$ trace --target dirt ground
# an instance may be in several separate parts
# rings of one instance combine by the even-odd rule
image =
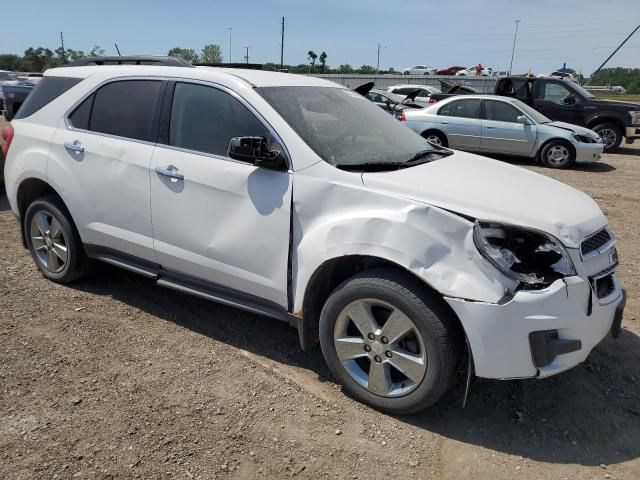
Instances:
[[[156,287],[151,281],[104,265],[92,277],[66,287],[43,280],[20,243],[18,227],[4,195],[0,195],[0,352],[0,479],[132,478],[200,479],[295,478],[538,479],[640,479],[640,231],[640,149],[639,145],[605,157],[599,164],[558,172],[518,163],[592,194],[607,215],[619,241],[620,276],[629,296],[621,335],[617,342],[607,337],[582,366],[544,381],[473,381],[467,407],[461,408],[463,388],[458,385],[427,413],[409,417],[395,417],[377,412],[344,396],[324,366],[320,351],[300,352],[296,332],[280,323]],[[541,194],[537,201],[555,206]]]

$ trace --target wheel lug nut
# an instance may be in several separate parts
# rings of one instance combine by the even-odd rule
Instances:
[[[380,363],[382,360],[380,356],[376,355],[374,358],[374,360],[378,363]]]
[[[383,344],[387,344],[388,342],[388,338],[384,336],[382,338],[381,336],[381,341]]]
[[[385,354],[387,358],[391,358],[392,356],[392,352],[390,351],[386,351]]]
[[[370,352],[371,351],[371,347],[368,345],[364,345],[364,349],[366,352]]]
[[[368,336],[369,339],[371,340],[375,340],[375,335],[373,333],[369,333]]]

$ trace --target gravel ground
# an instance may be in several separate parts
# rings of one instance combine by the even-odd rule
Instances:
[[[148,280],[104,265],[90,278],[65,287],[44,280],[20,244],[18,226],[3,195],[0,200],[0,325],[0,479],[127,478],[207,479],[218,478],[380,478],[493,479],[534,478],[557,479],[591,478],[640,479],[640,282],[637,275],[640,265],[640,147],[605,156],[600,164],[559,172],[518,163],[586,191],[600,203],[619,239],[620,276],[629,296],[620,339],[605,339],[582,366],[547,380],[501,381],[474,380],[466,409],[461,408],[463,388],[458,385],[427,413],[409,417],[394,417],[374,411],[346,397],[332,380],[319,351],[300,352],[295,331],[280,323],[156,287]]]

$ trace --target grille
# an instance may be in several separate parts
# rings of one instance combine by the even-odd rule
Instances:
[[[584,240],[581,245],[581,251],[582,255],[586,255],[598,249],[607,243],[611,240],[611,236],[607,230],[604,229],[600,231]]]

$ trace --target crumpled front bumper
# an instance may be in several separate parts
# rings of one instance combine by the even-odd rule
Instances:
[[[576,157],[575,159],[576,163],[585,163],[594,162],[600,160],[604,150],[604,145],[601,143],[576,143],[574,144],[576,151]]]
[[[459,317],[467,335],[473,358],[476,376],[500,379],[535,377],[541,378],[556,374],[571,368],[584,361],[592,350],[611,330],[617,307],[623,300],[623,292],[614,273],[614,289],[607,297],[599,300],[594,293],[588,281],[578,276],[558,280],[543,290],[522,290],[516,293],[511,300],[503,304],[492,304],[445,297],[445,299]],[[556,329],[558,340],[578,340],[580,345],[577,350],[558,355],[547,365],[539,368],[535,365],[530,338],[530,333]]]

